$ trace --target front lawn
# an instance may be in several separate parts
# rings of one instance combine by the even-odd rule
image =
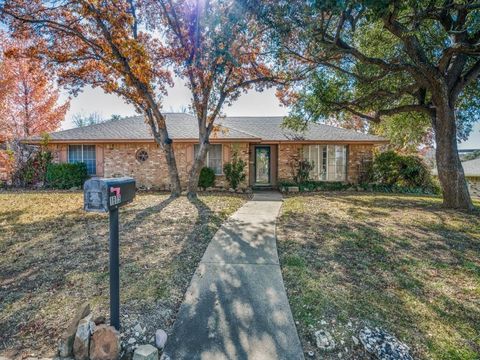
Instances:
[[[83,212],[83,194],[78,192],[0,192],[0,355],[18,358],[28,356],[53,355],[58,337],[65,329],[77,306],[87,300],[92,306],[94,314],[108,316],[109,281],[108,272],[108,215]],[[247,200],[247,195],[215,194],[200,196],[200,201],[194,206],[184,196],[171,202],[165,194],[139,193],[134,202],[120,211],[121,287],[121,320],[124,333],[139,323],[146,328],[147,342],[157,328],[169,330],[193,273],[210,239],[223,221]]]
[[[354,345],[359,330],[366,325],[383,328],[408,345],[415,359],[478,359],[480,352],[480,214],[478,210],[472,214],[442,209],[440,198],[411,196],[349,193],[344,192],[289,197],[285,199],[278,227],[278,243],[283,274],[293,313],[305,351],[315,351],[315,358],[338,359],[341,351],[341,358],[361,358],[365,356],[361,345]],[[320,328],[331,332],[336,341],[336,349],[331,352],[322,352],[315,347],[314,332]]]

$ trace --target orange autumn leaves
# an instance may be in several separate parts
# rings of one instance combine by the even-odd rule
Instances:
[[[0,60],[0,141],[19,139],[56,130],[64,118],[70,102],[59,103],[60,91],[55,85],[52,76],[40,61],[25,55],[23,43],[19,43],[2,36],[2,42]]]
[[[172,84],[170,73],[165,67],[166,52],[161,43],[138,24],[139,20],[135,15],[136,2],[121,0],[100,1],[92,0],[74,1],[59,1],[54,4],[43,1],[6,0],[4,12],[11,28],[15,29],[17,33],[23,31],[36,38],[41,45],[32,50],[48,60],[55,66],[61,84],[76,95],[84,86],[100,87],[108,93],[115,93],[134,105],[141,113],[152,106],[152,99],[160,106],[161,94],[166,94],[166,86]]]
[[[242,92],[254,87],[260,90],[273,84],[278,75],[273,73],[270,65],[274,62],[268,57],[263,30],[252,15],[245,11],[240,2],[231,0],[218,1],[176,0],[147,0],[143,3],[151,10],[146,15],[146,24],[160,33],[170,51],[170,57],[177,75],[184,79],[192,94],[192,107],[201,125],[213,130],[212,121],[220,115],[224,105],[228,105],[235,101]]]

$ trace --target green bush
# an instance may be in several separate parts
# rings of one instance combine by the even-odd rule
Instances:
[[[314,191],[342,191],[348,189],[353,185],[346,183],[340,182],[336,182],[316,181],[310,180],[302,183],[298,184],[292,181],[279,181],[280,188],[285,188],[291,186],[298,186],[300,191],[305,191],[309,192]]]
[[[238,186],[241,182],[245,180],[246,176],[245,168],[247,164],[243,160],[238,158],[237,152],[233,152],[232,161],[224,165],[224,171],[226,178],[230,185],[230,187],[236,190]]]
[[[427,188],[419,187],[411,187],[396,185],[390,185],[370,183],[371,184],[358,184],[359,189],[366,191],[388,193],[392,193],[415,194],[419,194],[436,195],[440,194],[440,187],[435,185],[431,187]]]
[[[201,170],[199,178],[198,186],[204,190],[209,187],[213,186],[215,182],[215,174],[213,169],[207,167],[203,167]]]
[[[86,179],[88,178],[87,167],[85,163],[79,163],[74,163],[48,164],[46,178],[49,187],[60,189],[68,189],[74,187],[82,187]]]
[[[385,189],[393,189],[397,192],[407,192],[399,189],[418,189],[412,192],[416,193],[420,191],[424,193],[439,193],[439,188],[433,179],[429,169],[425,163],[419,157],[411,155],[402,155],[392,151],[387,151],[377,155],[374,159],[369,169],[369,173],[365,181],[379,187],[385,187]]]

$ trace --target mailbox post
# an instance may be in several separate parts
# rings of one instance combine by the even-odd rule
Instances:
[[[119,276],[119,208],[133,201],[136,192],[135,179],[128,177],[121,178],[94,178],[86,181],[84,185],[84,209],[88,212],[109,212],[110,231],[109,248],[109,264],[110,286],[110,313],[111,325],[120,330],[120,299]]]

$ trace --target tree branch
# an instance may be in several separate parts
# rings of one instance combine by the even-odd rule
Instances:
[[[478,61],[462,76],[458,78],[456,82],[451,91],[450,96],[453,101],[457,101],[456,100],[465,87],[480,77],[480,60],[476,60]]]

